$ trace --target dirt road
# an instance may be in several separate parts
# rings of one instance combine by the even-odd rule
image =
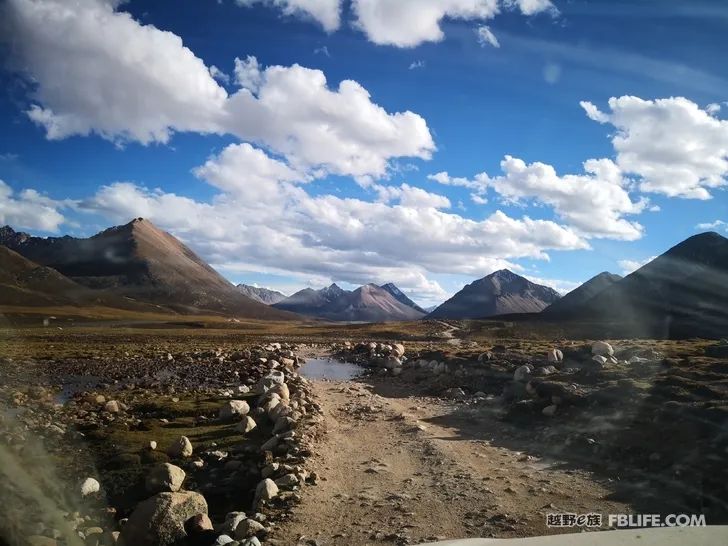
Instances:
[[[325,434],[317,448],[311,467],[321,478],[317,486],[302,490],[303,502],[294,509],[292,516],[274,535],[280,544],[360,545],[367,544],[407,544],[448,538],[530,536],[549,532],[545,525],[545,514],[549,512],[598,513],[619,513],[627,511],[627,506],[606,499],[611,490],[584,471],[563,468],[537,460],[524,453],[496,445],[484,436],[482,422],[452,417],[455,404],[432,398],[406,396],[407,389],[394,386],[385,378],[379,383],[315,381],[315,390],[324,411]]]

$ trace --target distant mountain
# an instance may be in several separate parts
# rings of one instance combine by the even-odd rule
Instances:
[[[386,283],[388,284],[381,285],[380,288],[386,291],[391,295],[398,301],[403,304],[412,308],[421,313],[425,313],[426,311],[418,305],[407,296],[393,283]]]
[[[274,290],[242,284],[238,284],[237,289],[244,295],[254,300],[267,305],[272,305],[286,299],[286,296],[280,292]]]
[[[728,239],[714,232],[708,232],[690,237],[623,279],[604,290],[581,306],[574,315],[579,321],[597,321],[616,324],[625,335],[657,337],[724,337],[728,331]]]
[[[276,308],[305,315],[314,316],[321,316],[327,312],[333,302],[348,292],[342,289],[334,283],[328,287],[318,290],[307,288],[295,293],[289,297],[273,305]]]
[[[482,318],[499,315],[517,313],[536,313],[541,311],[546,307],[559,299],[560,295],[551,288],[536,284],[508,270],[503,269],[469,284],[429,314],[427,318],[443,319]]]
[[[440,306],[438,305],[434,305],[424,309],[425,312],[429,314],[430,313],[431,313]]]
[[[305,315],[336,321],[377,322],[384,321],[416,320],[424,316],[424,312],[418,310],[397,300],[389,291],[373,284],[365,285],[353,291],[344,290],[334,284],[321,290],[305,289],[274,305],[277,308]]]
[[[0,230],[0,243],[37,264],[52,268],[73,281],[88,288],[97,289],[143,302],[158,304],[181,312],[196,312],[207,311],[233,316],[268,319],[289,319],[295,317],[252,300],[242,294],[231,284],[175,237],[159,229],[147,220],[139,218],[127,224],[110,228],[89,238],[60,237],[40,238],[16,232],[7,226]]]
[[[576,312],[579,307],[623,278],[619,275],[606,272],[602,272],[584,283],[561,298],[557,300],[542,311],[543,314],[555,317],[565,317]]]

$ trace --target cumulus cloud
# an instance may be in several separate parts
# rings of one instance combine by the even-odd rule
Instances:
[[[254,204],[266,206],[271,202],[279,199],[283,190],[282,185],[289,183],[306,181],[308,177],[292,169],[283,162],[272,158],[259,149],[255,148],[248,143],[229,145],[217,156],[213,156],[203,165],[193,170],[195,175],[221,190],[247,200]]]
[[[587,241],[574,231],[553,221],[511,217],[498,210],[479,222],[443,210],[451,205],[446,198],[406,184],[393,188],[391,203],[309,194],[305,184],[299,184],[292,173],[273,159],[263,160],[259,151],[233,144],[195,170],[195,174],[221,191],[211,202],[204,202],[126,182],[106,185],[81,203],[80,208],[120,222],[139,215],[148,218],[182,238],[210,262],[231,268],[333,278],[353,283],[394,281],[416,294],[429,294],[429,299],[442,290],[429,278],[430,274],[461,274],[481,276],[499,267],[512,267],[510,260],[521,258],[548,259],[550,250],[588,249]],[[259,206],[258,195],[239,193],[257,191],[242,182],[251,169],[251,163],[265,165],[255,172],[267,206]]]
[[[60,210],[70,205],[70,202],[58,201],[49,198],[32,189],[26,189],[17,193],[7,184],[0,179],[0,225],[10,225],[17,228],[38,230],[50,232],[56,232],[66,220]]]
[[[627,275],[635,271],[650,262],[657,258],[657,256],[653,256],[643,260],[622,260],[618,261],[618,265],[622,270],[623,275]]]
[[[340,25],[341,0],[235,0],[238,5],[248,7],[257,4],[268,5],[280,9],[286,16],[295,16],[314,19],[328,32],[336,31]]]
[[[228,131],[243,139],[262,144],[286,156],[291,164],[298,168],[320,167],[331,173],[344,175],[381,177],[386,174],[389,162],[393,158],[406,156],[429,159],[435,148],[427,123],[417,114],[408,111],[391,114],[371,100],[370,93],[355,80],[343,80],[336,89],[329,89],[324,72],[295,65],[289,67],[271,66],[261,70],[254,58],[249,57],[245,63],[248,68],[244,71],[235,70],[248,76],[252,73],[257,75],[250,87],[244,87],[230,97],[226,106]]]
[[[613,126],[617,129],[611,140],[617,154],[617,163],[624,172],[639,176],[639,188],[643,191],[663,194],[668,196],[703,200],[712,198],[709,190],[727,185],[728,171],[728,121],[719,119],[710,111],[701,109],[697,104],[685,98],[677,97],[653,100],[646,100],[631,96],[609,99],[609,112],[603,112],[590,102],[581,103],[588,116],[595,121]]]
[[[225,80],[220,69],[209,68],[189,50],[175,34],[136,22],[129,14],[114,10],[118,3],[110,0],[80,0],[71,4],[62,0],[8,0],[2,9],[7,19],[18,69],[35,84],[34,100],[26,114],[45,129],[48,139],[96,133],[112,141],[167,142],[173,132],[228,133],[263,146],[286,157],[296,169],[321,168],[331,173],[361,177],[380,177],[386,174],[391,158],[406,156],[428,159],[436,148],[424,118],[410,111],[390,113],[372,101],[369,92],[357,82],[348,79],[331,89],[323,72],[295,65],[263,67],[254,56],[235,60],[234,79],[240,89],[230,96],[215,80]]]
[[[71,3],[61,0],[10,0],[0,9],[9,30],[5,38],[11,40],[17,69],[26,73],[35,84],[34,102],[26,113],[33,121],[45,128],[48,139],[60,139],[73,135],[99,134],[111,140],[136,140],[143,143],[168,141],[172,131],[214,132],[220,130],[219,121],[227,95],[217,83],[204,63],[189,50],[175,34],[137,23],[129,14],[115,11],[116,2],[108,0],[81,0]]]
[[[353,0],[352,6],[356,19],[356,26],[366,34],[369,40],[377,44],[401,47],[414,47],[426,42],[439,42],[445,37],[441,25],[444,18],[481,22],[490,20],[500,12],[502,8],[518,10],[525,15],[533,15],[545,11],[556,13],[554,5],[548,0],[366,0]],[[497,41],[490,31],[487,31],[493,41],[488,42],[494,46]]]
[[[570,174],[559,176],[553,166],[539,162],[528,164],[517,158],[506,156],[501,165],[504,175],[491,177],[486,173],[480,173],[472,179],[452,177],[446,172],[430,175],[430,179],[442,184],[460,186],[475,190],[472,197],[476,203],[484,199],[483,195],[489,187],[507,202],[520,202],[527,199],[552,207],[555,213],[570,226],[587,237],[633,240],[642,237],[643,229],[639,223],[625,219],[625,215],[640,214],[649,203],[645,198],[634,202],[630,196],[620,169],[609,159],[589,160],[584,163],[584,174]]]

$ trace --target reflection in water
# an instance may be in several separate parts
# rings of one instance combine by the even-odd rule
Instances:
[[[325,357],[308,358],[305,363],[299,370],[300,375],[309,379],[351,380],[361,375],[363,370],[360,366],[333,358]]]

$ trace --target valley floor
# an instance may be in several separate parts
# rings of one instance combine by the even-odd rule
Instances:
[[[292,518],[273,535],[282,544],[325,544],[330,545],[395,544],[468,537],[499,537],[530,536],[554,533],[545,526],[546,513],[626,513],[627,505],[607,500],[611,493],[610,486],[584,471],[564,468],[554,460],[548,464],[520,451],[498,446],[482,436],[483,426],[476,420],[453,419],[453,403],[434,398],[409,395],[383,379],[372,383],[315,381],[314,391],[323,409],[325,432],[310,465],[322,478],[317,486],[303,489],[303,503],[294,509]]]

